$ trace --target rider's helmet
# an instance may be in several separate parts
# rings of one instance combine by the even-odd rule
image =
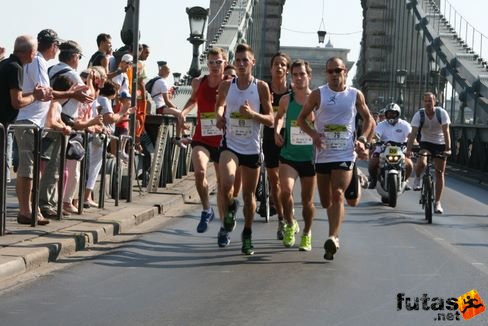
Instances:
[[[395,103],[389,103],[385,108],[385,117],[389,124],[394,125],[397,123],[400,117],[401,113],[401,108]]]

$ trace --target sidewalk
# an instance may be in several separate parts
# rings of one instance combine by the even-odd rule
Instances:
[[[133,194],[133,202],[129,203],[124,200],[119,200],[119,206],[114,207],[114,201],[110,199],[106,201],[104,209],[91,208],[84,211],[83,215],[74,214],[61,220],[52,220],[49,225],[32,227],[17,224],[14,216],[10,212],[7,218],[7,229],[13,233],[0,237],[0,282],[14,278],[26,272],[31,271],[79,251],[106,240],[115,235],[126,233],[131,228],[148,220],[164,214],[171,208],[188,202],[199,203],[199,198],[195,186],[194,175],[191,173],[183,178],[178,180],[164,188],[159,188],[157,193],[140,193],[136,191]],[[215,177],[213,168],[208,168],[208,174],[209,189],[215,189]]]

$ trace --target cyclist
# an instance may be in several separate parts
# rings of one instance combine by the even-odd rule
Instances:
[[[406,143],[409,135],[412,129],[411,125],[406,121],[400,118],[401,110],[399,106],[394,103],[390,103],[385,108],[385,120],[379,123],[378,124],[375,129],[375,133],[377,140],[384,143],[389,142],[402,143]],[[376,188],[377,178],[377,173],[379,165],[379,155],[381,151],[381,147],[377,146],[372,155],[369,161],[368,168],[371,180],[369,185],[369,189],[373,189]],[[410,176],[413,169],[413,164],[410,158],[405,157],[405,165],[406,171],[405,176],[407,180]]]
[[[435,199],[434,212],[438,214],[443,214],[443,209],[440,202],[445,181],[444,176],[447,156],[451,154],[451,146],[449,126],[451,122],[447,111],[438,106],[435,106],[436,98],[434,94],[430,92],[425,92],[423,98],[424,104],[424,108],[416,112],[412,119],[412,131],[408,139],[406,155],[410,157],[413,144],[418,133],[420,130],[420,149],[428,151],[433,157],[436,178],[435,187]],[[426,157],[420,156],[417,161],[415,168],[416,175],[413,186],[414,190],[420,190],[420,177],[426,166]]]

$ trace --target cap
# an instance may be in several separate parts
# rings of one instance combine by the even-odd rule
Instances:
[[[158,67],[161,67],[167,65],[167,62],[165,61],[157,61]]]
[[[129,93],[124,91],[120,93],[120,98],[123,99],[130,99],[131,97]]]
[[[130,54],[127,53],[123,55],[121,59],[122,62],[127,62],[132,63],[133,61],[133,56]]]
[[[75,53],[82,55],[82,49],[80,45],[77,42],[70,40],[64,42],[59,45],[60,52]]]
[[[38,33],[37,38],[38,42],[48,43],[52,43],[56,42],[60,43],[64,41],[58,37],[58,35],[54,30],[50,29],[44,29]]]

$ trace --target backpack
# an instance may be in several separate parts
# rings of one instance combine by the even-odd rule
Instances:
[[[418,132],[416,138],[418,142],[420,142],[421,136],[421,130],[425,121],[425,109],[423,108],[419,110],[420,118],[420,124],[418,128]],[[436,107],[435,108],[435,115],[440,125],[441,124],[442,125],[441,111],[440,108]]]
[[[145,90],[149,93],[150,93],[152,97],[154,97],[159,94],[152,95],[152,91],[154,84],[157,80],[161,79],[163,77],[157,76],[148,81],[145,85]]]

